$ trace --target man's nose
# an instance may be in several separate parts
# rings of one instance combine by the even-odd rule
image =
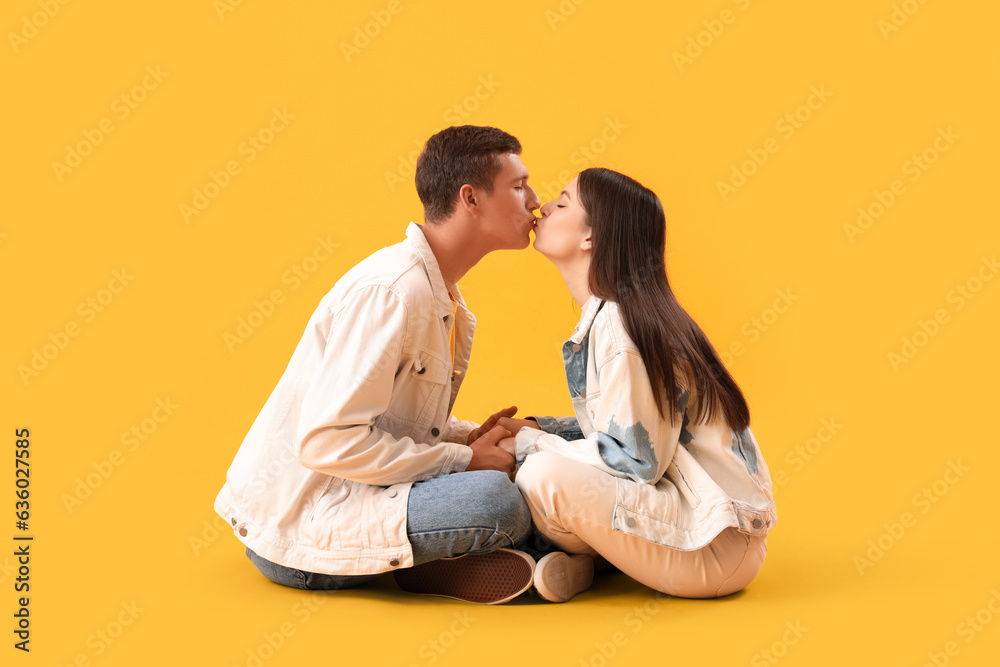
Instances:
[[[537,194],[534,189],[529,186],[530,194],[530,198],[528,202],[528,208],[533,211],[541,206],[540,200]]]

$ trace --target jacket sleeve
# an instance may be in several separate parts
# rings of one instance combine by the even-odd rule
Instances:
[[[670,464],[679,441],[682,420],[678,417],[676,427],[659,415],[641,357],[635,351],[618,351],[597,370],[601,394],[593,419],[594,430],[585,438],[570,440],[555,434],[532,429],[522,429],[516,436],[518,462],[535,451],[551,451],[603,470],[616,476],[650,484],[658,482]]]
[[[453,443],[466,444],[469,434],[481,425],[473,421],[463,420],[459,420],[452,415],[449,418],[448,426],[444,440]]]
[[[567,440],[571,440],[582,439],[584,436],[580,427],[578,419],[574,416],[561,416],[557,417],[549,416],[530,416],[526,419],[533,419],[539,424],[539,428],[542,432],[555,434]]]
[[[317,322],[312,334],[326,338],[321,362],[304,392],[297,432],[297,456],[301,464],[319,472],[357,482],[382,486],[425,479],[466,469],[472,455],[471,448],[456,443],[442,442],[433,445],[417,442],[407,436],[398,438],[375,427],[374,422],[388,407],[401,361],[404,340],[411,315],[398,295],[384,285],[358,288],[341,302],[337,311]]]

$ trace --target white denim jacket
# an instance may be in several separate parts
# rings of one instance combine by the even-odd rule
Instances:
[[[688,415],[697,413],[697,397],[692,381],[675,388],[680,398],[677,425],[659,415],[642,358],[626,330],[616,303],[592,297],[586,304],[574,334],[563,346],[564,363],[576,418],[535,417],[542,430],[525,428],[516,435],[516,457],[519,463],[536,451],[552,451],[595,467],[617,477],[617,491],[611,528],[680,550],[700,549],[730,525],[749,535],[764,535],[775,525],[777,518],[768,469],[750,428],[736,434],[722,419],[710,424],[691,424]],[[587,500],[587,489],[580,489],[582,499]]]
[[[406,534],[407,502],[413,482],[467,469],[473,451],[463,443],[476,423],[458,421],[449,415],[468,365],[476,322],[456,287],[451,290],[457,302],[454,369],[448,337],[453,309],[441,272],[420,226],[410,222],[405,241],[378,251],[347,272],[324,298],[311,317],[285,371],[239,448],[214,506],[241,541],[259,555],[275,563],[311,572],[339,575],[373,574],[413,565],[412,549]]]

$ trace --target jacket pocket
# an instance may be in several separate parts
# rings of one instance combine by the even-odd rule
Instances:
[[[400,433],[408,435],[418,435],[409,431],[413,429],[422,429],[433,421],[440,407],[447,413],[448,400],[451,396],[449,381],[451,377],[450,364],[422,350],[417,350],[410,362],[397,377],[389,404],[386,409],[392,425],[402,429]]]

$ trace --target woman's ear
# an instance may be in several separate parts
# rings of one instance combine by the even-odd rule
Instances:
[[[588,234],[581,242],[581,250],[590,251],[592,248],[592,237]]]

